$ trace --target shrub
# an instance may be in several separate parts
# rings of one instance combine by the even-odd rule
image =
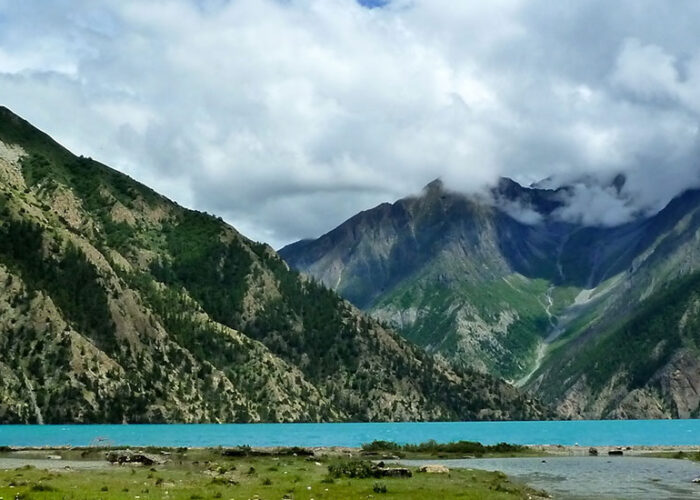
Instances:
[[[415,445],[413,444],[400,445],[396,443],[387,441],[376,441],[362,446],[363,451],[368,452],[391,452],[396,453],[403,452],[424,453],[428,454],[441,453],[467,454],[480,456],[486,453],[512,453],[526,450],[525,446],[506,443],[499,443],[495,445],[484,445],[478,442],[466,441],[460,441],[448,443],[438,443],[433,440]]]
[[[398,444],[390,441],[379,440],[375,440],[370,443],[362,445],[362,450],[367,452],[384,451],[400,451],[402,447]]]
[[[328,468],[330,476],[337,478],[341,477],[358,478],[362,479],[363,478],[375,477],[376,473],[376,467],[371,462],[365,461],[349,461],[347,462],[341,462],[329,465]]]
[[[387,493],[387,488],[385,484],[383,483],[378,483],[378,482],[373,484],[373,491],[376,493]]]
[[[49,485],[41,483],[39,483],[32,485],[31,490],[31,491],[40,492],[53,492],[57,489]]]

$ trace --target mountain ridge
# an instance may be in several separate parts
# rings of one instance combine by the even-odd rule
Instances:
[[[348,421],[544,418],[552,414],[546,407],[491,377],[454,368],[420,350],[323,287],[292,272],[269,246],[253,242],[214,216],[183,208],[138,182],[89,158],[77,157],[7,109],[0,107],[0,344],[0,423]]]
[[[576,371],[561,368],[582,352],[576,345],[593,345],[606,336],[621,336],[614,322],[633,320],[648,296],[663,292],[665,285],[700,269],[698,237],[700,233],[700,191],[688,189],[657,213],[615,226],[590,226],[561,219],[557,213],[566,199],[567,187],[549,189],[524,187],[507,178],[491,190],[492,200],[453,193],[436,184],[419,197],[409,197],[362,212],[362,218],[352,217],[319,239],[281,248],[280,253],[291,266],[315,277],[378,318],[399,329],[405,337],[429,350],[449,357],[454,363],[516,381],[572,418],[598,418],[633,414],[644,417],[644,411],[615,408],[613,403],[564,405],[572,397],[559,390],[585,378],[594,365],[579,366]],[[517,205],[516,209],[538,210],[536,219],[528,223],[509,214],[508,203]],[[664,408],[649,414],[687,417],[690,413],[677,410],[664,394]],[[697,366],[686,363],[689,380],[700,380]],[[627,377],[616,373],[618,392],[627,391]],[[609,184],[620,194],[625,178],[617,175]],[[557,383],[564,371],[573,382]],[[596,400],[601,394],[592,394],[588,399]]]

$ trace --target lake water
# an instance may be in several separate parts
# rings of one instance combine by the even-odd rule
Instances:
[[[591,446],[700,445],[700,420],[651,420],[647,421],[579,421],[404,423],[277,424],[174,424],[150,425],[0,425],[0,446],[88,446],[93,445],[116,446],[148,446],[191,447],[247,445],[254,446],[343,446],[356,447],[374,440],[384,440],[402,443],[419,443],[432,439],[439,442],[448,442],[460,440],[478,441],[488,445],[503,442],[518,444],[553,444]]]
[[[700,464],[684,460],[661,459],[633,457],[600,457],[568,457],[524,458],[417,461],[400,461],[408,465],[420,465],[428,463],[440,463],[452,468],[460,468],[502,471],[512,479],[524,482],[537,489],[544,489],[555,498],[578,499],[616,499],[621,500],[700,499],[700,485],[693,484],[692,480],[700,475]]]

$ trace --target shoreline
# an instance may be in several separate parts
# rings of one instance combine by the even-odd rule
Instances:
[[[688,453],[696,453],[700,452],[700,445],[628,445],[624,446],[614,445],[595,446],[561,445],[531,445],[527,449],[541,451],[552,456],[588,456],[590,448],[597,449],[600,454],[605,454],[609,451],[622,451],[625,456],[642,456],[657,453],[675,453],[679,452]]]
[[[551,456],[588,456],[591,449],[596,449],[601,455],[613,450],[622,451],[625,456],[640,456],[657,453],[700,453],[700,445],[607,445],[589,446],[549,444],[551,445],[523,445],[525,452],[535,453]],[[98,452],[116,451],[128,449],[139,450],[148,450],[155,452],[175,453],[179,450],[200,451],[217,451],[244,448],[235,446],[210,446],[184,447],[141,445],[85,446],[73,446],[69,445],[55,446],[0,446],[0,456],[7,453],[13,454],[32,453],[53,451]],[[288,455],[297,451],[301,453],[307,452],[314,456],[371,456],[372,454],[360,447],[332,446],[254,446],[246,447],[252,455],[268,456],[283,455]],[[523,454],[517,453],[499,453],[504,457],[510,455],[517,457]],[[391,452],[382,450],[374,454],[383,455],[390,454]],[[449,453],[442,454],[453,455]]]
[[[700,469],[700,445],[676,446],[596,447],[597,456],[591,456],[589,446],[540,445],[527,447],[500,445],[488,447],[469,442],[440,444],[430,443],[422,449],[376,442],[362,448],[334,446],[318,447],[106,447],[0,447],[0,498],[12,498],[21,493],[32,499],[35,491],[48,492],[44,499],[65,498],[64,492],[75,493],[76,485],[81,494],[78,498],[132,499],[136,497],[181,500],[197,498],[296,498],[303,500],[314,498],[371,498],[376,493],[391,493],[386,497],[417,500],[424,498],[463,498],[468,491],[468,498],[544,499],[590,492],[592,485],[601,498],[616,498],[630,488],[643,487],[646,499],[658,498],[668,487],[684,495],[677,498],[693,498],[697,488],[693,484]],[[621,450],[623,456],[608,456],[608,452]],[[602,476],[593,486],[587,478]],[[624,481],[612,484],[620,476]]]

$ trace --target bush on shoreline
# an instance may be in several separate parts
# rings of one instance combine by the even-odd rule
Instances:
[[[411,444],[401,445],[397,443],[389,441],[376,440],[370,443],[362,445],[363,452],[370,453],[376,453],[380,452],[389,453],[422,453],[431,454],[438,453],[467,454],[479,456],[489,453],[512,453],[521,452],[527,450],[527,446],[505,443],[499,443],[495,445],[484,445],[478,442],[466,441],[460,441],[448,443],[438,443],[432,440],[417,445]]]

